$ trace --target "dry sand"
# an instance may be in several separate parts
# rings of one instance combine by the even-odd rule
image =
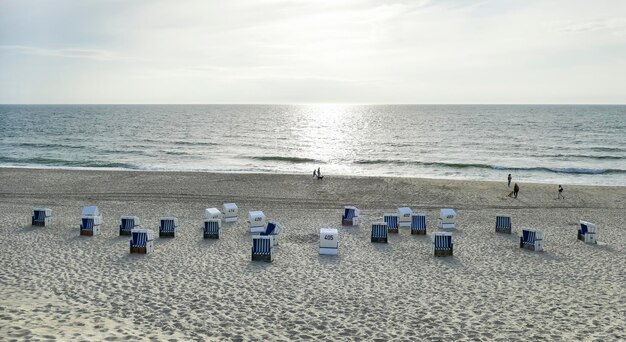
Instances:
[[[381,341],[394,340],[607,341],[626,340],[626,310],[626,187],[565,186],[565,200],[556,200],[556,185],[522,184],[519,199],[509,198],[506,183],[389,178],[327,177],[321,182],[308,176],[282,175],[0,169],[0,340],[273,340],[348,340]],[[430,234],[435,229],[439,207],[453,207],[458,213],[454,257],[433,258],[429,236],[411,236],[405,228],[386,245],[369,242],[370,223],[400,205],[426,212]],[[118,237],[119,216],[137,214],[146,228],[157,230],[159,216],[174,215],[180,219],[180,228],[175,239],[158,239],[152,255],[129,255],[128,237]],[[245,219],[248,210],[260,210],[286,227],[273,263],[251,262]],[[203,209],[234,201],[240,206],[240,222],[225,225],[221,240],[203,240],[201,227]],[[104,219],[102,236],[79,237],[80,207],[91,204],[99,206]],[[546,232],[545,252],[539,253],[517,248],[521,226],[541,228]],[[322,227],[338,227],[340,232],[340,256],[318,256],[318,230]],[[598,223],[600,244],[593,246],[575,240],[579,218]],[[350,203],[364,209],[361,227],[340,227],[341,208]],[[52,227],[29,227],[31,211],[36,206],[52,207],[55,216]],[[514,235],[494,234],[495,213],[512,214]]]

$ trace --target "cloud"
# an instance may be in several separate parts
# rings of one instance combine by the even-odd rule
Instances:
[[[83,59],[89,59],[101,61],[107,61],[120,59],[120,56],[113,52],[108,50],[80,48],[65,48],[55,49],[32,46],[16,45],[0,45],[0,50],[13,51],[28,54],[49,57],[74,58]]]

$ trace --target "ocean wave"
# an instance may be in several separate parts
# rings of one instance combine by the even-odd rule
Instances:
[[[604,174],[626,174],[626,170],[622,169],[581,168],[572,167],[568,168],[542,167],[514,167],[476,163],[458,163],[436,162],[420,162],[393,160],[358,160],[353,163],[356,164],[384,164],[407,165],[443,167],[455,169],[477,168],[480,169],[506,170],[513,171],[537,171],[553,173],[576,174],[585,174],[589,175]]]
[[[17,143],[13,145],[21,147],[43,148],[59,148],[78,149],[82,149],[86,147],[82,146],[70,145],[65,144],[51,143],[40,143],[25,142],[21,143]]]
[[[0,156],[0,164],[19,165],[55,166],[68,167],[80,167],[103,168],[139,169],[139,166],[127,163],[93,160],[80,161],[38,157],[32,158],[16,158]]]
[[[275,161],[291,163],[322,163],[322,162],[315,159],[305,158],[292,157],[274,156],[251,156],[246,158],[257,160],[266,161]]]

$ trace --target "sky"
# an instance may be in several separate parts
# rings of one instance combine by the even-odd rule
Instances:
[[[0,0],[0,103],[126,103],[364,103],[449,104],[477,103],[562,104],[626,104],[626,1],[622,0],[484,0],[416,0],[412,1],[332,0],[231,0],[227,1],[193,0],[75,0],[36,1],[32,0]]]

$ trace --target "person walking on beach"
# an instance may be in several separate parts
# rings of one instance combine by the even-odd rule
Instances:
[[[315,168],[313,172],[313,177],[316,178],[317,174]]]
[[[506,186],[510,187],[511,182],[512,178],[511,174],[508,174],[508,185]]]
[[[519,187],[517,183],[515,183],[513,192],[514,196],[514,198],[517,198],[519,191]]]
[[[565,198],[562,193],[563,193],[563,189],[564,190],[562,186],[560,185],[558,185],[558,194],[557,199],[565,199]]]

